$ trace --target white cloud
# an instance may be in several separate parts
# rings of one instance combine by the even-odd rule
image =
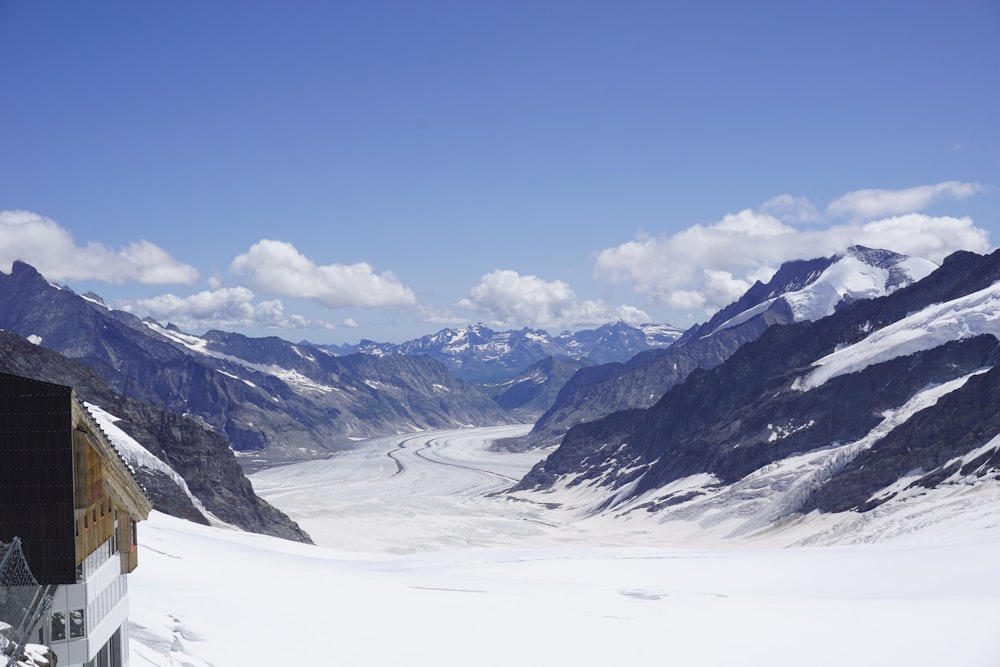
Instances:
[[[148,316],[160,322],[170,322],[184,330],[196,331],[213,328],[224,329],[249,326],[273,328],[286,328],[329,327],[323,323],[310,322],[300,315],[286,315],[281,300],[254,302],[255,296],[252,291],[244,287],[207,290],[183,297],[172,294],[165,294],[119,303],[120,308],[143,317]]]
[[[338,264],[319,266],[303,255],[291,243],[264,239],[253,245],[247,252],[236,257],[229,268],[239,274],[249,274],[251,283],[256,288],[273,294],[310,299],[328,307],[413,305],[417,300],[411,289],[402,283],[389,271],[376,273],[367,262],[348,265]]]
[[[769,214],[787,223],[814,223],[820,221],[821,217],[814,205],[806,197],[795,197],[786,193],[772,198],[759,207],[761,212]]]
[[[570,328],[598,325],[620,319],[632,325],[650,321],[649,315],[640,309],[630,306],[609,306],[599,301],[581,300],[567,284],[561,281],[548,282],[532,275],[523,276],[513,270],[497,270],[483,276],[480,281],[458,305],[485,314],[491,326],[506,328],[523,326],[546,329]]]
[[[868,219],[891,216],[922,211],[933,202],[942,198],[964,199],[984,191],[984,187],[977,183],[965,183],[954,180],[931,185],[926,185],[900,190],[866,189],[848,193],[830,203],[826,210],[832,216]]]
[[[751,285],[750,276],[760,275],[762,269],[779,265],[783,260],[797,257],[798,247],[793,251],[788,247],[807,234],[786,225],[771,215],[746,209],[735,214],[730,214],[714,225],[695,225],[668,237],[657,238],[646,236],[600,252],[596,260],[594,271],[596,277],[608,279],[615,283],[632,283],[637,291],[648,296],[655,302],[678,310],[702,307],[713,309],[726,305],[741,284]],[[815,250],[809,249],[808,256],[815,255]]]
[[[766,282],[782,262],[837,254],[856,244],[887,249],[939,262],[952,252],[963,249],[981,253],[990,251],[988,233],[967,217],[931,216],[915,211],[865,222],[859,219],[827,227],[796,228],[783,223],[773,213],[816,210],[804,200],[783,195],[762,205],[771,212],[746,209],[710,225],[695,225],[669,236],[655,237],[646,235],[599,253],[594,266],[595,277],[633,285],[634,289],[658,304],[676,311],[704,310],[706,314],[724,306],[740,296],[756,279]],[[898,210],[907,205],[922,207],[938,196],[968,196],[982,189],[974,184],[945,183],[925,188],[914,188],[887,196],[884,191],[868,200],[855,192],[838,199],[834,210],[850,210],[849,201],[856,211]]]
[[[0,266],[9,268],[16,259],[32,265],[47,278],[54,281],[95,280],[111,284],[135,281],[146,284],[192,284],[198,279],[198,271],[192,266],[178,261],[161,248],[145,240],[134,242],[116,251],[103,244],[92,242],[82,246],[77,244],[71,233],[53,220],[29,211],[17,210],[0,211]]]
[[[948,255],[957,250],[963,249],[981,253],[991,250],[988,231],[976,227],[971,218],[967,217],[958,218],[945,216],[933,217],[917,212],[867,223],[861,227],[857,243],[871,247],[884,247],[906,254],[926,258],[939,263]]]
[[[728,271],[704,269],[703,288],[702,292],[706,300],[713,303],[723,303],[727,304],[739,298],[752,286],[752,281],[736,278]]]

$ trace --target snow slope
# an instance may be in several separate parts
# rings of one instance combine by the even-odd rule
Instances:
[[[880,297],[891,293],[900,287],[917,281],[929,275],[938,266],[929,260],[892,254],[882,262],[878,261],[878,254],[887,252],[854,247],[845,255],[840,257],[802,288],[776,295],[722,323],[716,330],[721,330],[738,325],[771,308],[778,299],[782,299],[788,303],[795,321],[815,321],[834,313],[837,306],[843,302]]]
[[[132,575],[133,665],[268,665],[297,664],[388,665],[409,664],[510,666],[639,664],[724,665],[936,665],[995,666],[1000,659],[995,620],[1000,617],[1000,583],[994,575],[1000,552],[1000,521],[993,511],[1000,497],[995,486],[980,485],[957,514],[928,496],[893,505],[858,530],[876,543],[851,546],[779,548],[820,534],[826,543],[851,542],[857,516],[817,518],[756,539],[699,541],[681,522],[617,521],[607,516],[578,521],[570,511],[492,493],[534,462],[527,456],[490,452],[487,439],[511,435],[509,428],[424,434],[370,442],[332,459],[267,470],[252,476],[257,491],[306,527],[321,546],[309,546],[235,531],[194,525],[156,513],[140,529],[140,568]],[[905,520],[903,507],[913,508],[923,521]],[[554,492],[551,502],[567,500]]]
[[[810,390],[839,375],[858,372],[871,365],[899,357],[930,349],[949,342],[982,334],[991,334],[1000,339],[1000,283],[995,283],[989,287],[954,300],[930,306],[899,321],[875,331],[858,343],[840,349],[815,362],[813,371],[801,382],[796,382],[795,389]]]
[[[197,510],[207,517],[211,515],[200,500],[191,492],[185,480],[168,465],[147,450],[140,444],[116,425],[119,418],[109,413],[95,404],[85,403],[87,409],[112,444],[125,461],[134,469],[143,468],[161,473],[172,480],[190,500]]]

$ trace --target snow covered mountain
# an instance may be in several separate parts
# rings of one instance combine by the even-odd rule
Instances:
[[[276,337],[254,338],[217,330],[198,336],[111,309],[95,294],[79,295],[50,283],[27,263],[15,262],[10,275],[0,273],[0,328],[33,340],[91,368],[116,392],[200,421],[228,440],[248,469],[274,462],[312,457],[347,447],[359,439],[393,433],[465,425],[491,425],[515,422],[509,409],[532,418],[546,409],[567,375],[566,369],[609,358],[630,357],[637,351],[670,344],[681,332],[657,324],[640,329],[617,322],[594,330],[550,336],[543,331],[494,332],[480,325],[460,330],[447,330],[399,346],[364,344],[348,354],[308,344],[294,344]],[[464,377],[495,378],[514,383],[503,389],[494,379],[487,388],[459,381],[449,369]],[[536,365],[548,357],[564,357],[578,361]],[[517,378],[531,368],[531,378]],[[499,398],[494,402],[482,389]],[[546,369],[553,375],[539,378]]]
[[[853,246],[843,255],[784,263],[767,284],[757,282],[737,301],[718,312],[706,324],[695,327],[685,334],[685,338],[700,337],[740,324],[782,302],[788,306],[793,321],[816,320],[831,314],[839,308],[856,300],[880,297],[925,277],[936,269],[937,265],[928,260],[906,256],[890,251]]]
[[[520,447],[552,446],[572,425],[595,420],[618,410],[650,408],[669,389],[682,381],[695,370],[713,368],[724,361],[745,343],[756,339],[772,325],[819,319],[855,301],[886,295],[931,273],[937,266],[931,262],[886,251],[853,246],[843,255],[784,263],[768,283],[757,282],[738,300],[720,311],[706,323],[692,327],[671,347],[643,352],[625,363],[615,363],[583,369],[567,383],[547,412],[537,421],[531,434],[522,439]]]
[[[308,458],[349,446],[359,438],[431,428],[510,423],[513,419],[483,393],[456,380],[442,364],[426,356],[374,356],[357,354],[340,357],[275,338],[253,339],[223,332],[209,332],[201,338],[108,308],[100,301],[51,284],[27,263],[15,262],[10,275],[0,273],[0,327],[74,359],[94,370],[116,392],[200,421],[228,440],[235,450],[253,453],[243,457],[244,465]]]
[[[547,357],[564,357],[594,363],[622,362],[643,351],[669,346],[681,336],[681,331],[668,325],[646,324],[634,327],[619,321],[590,330],[567,332],[554,336],[543,330],[526,329],[497,332],[482,324],[476,324],[460,329],[445,329],[433,334],[399,344],[364,341],[355,346],[320,346],[336,354],[361,353],[382,356],[397,354],[410,355],[429,355],[442,363],[461,381],[476,383],[493,383],[509,380]]]
[[[94,371],[79,363],[9,332],[0,331],[0,371],[73,387],[107,435],[130,464],[158,511],[207,525],[212,518],[247,531],[299,541],[308,541],[309,537],[288,517],[258,497],[225,439],[196,421],[115,393]]]
[[[499,405],[517,416],[526,423],[533,423],[553,403],[562,387],[579,369],[592,365],[589,361],[550,356],[536,363],[514,378],[499,382],[478,385]]]
[[[771,327],[712,369],[693,372],[650,407],[615,413],[569,429],[558,448],[520,482],[519,491],[544,494],[549,489],[574,489],[583,512],[656,513],[662,520],[681,519],[705,526],[723,526],[731,535],[758,532],[813,511],[866,513],[893,499],[918,496],[930,489],[961,488],[1000,481],[1000,253],[983,256],[959,251],[924,279],[879,298],[851,301],[826,318]]]

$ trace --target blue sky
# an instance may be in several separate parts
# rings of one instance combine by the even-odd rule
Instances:
[[[578,329],[617,319],[688,325],[706,318],[787,259],[833,254],[856,242],[937,259],[958,248],[990,252],[1000,237],[1000,3],[995,0],[834,2],[335,2],[177,1],[168,3],[0,1],[0,272],[22,258],[55,282],[102,295],[109,304],[199,333],[210,327],[315,342],[399,341],[479,320],[497,328]]]

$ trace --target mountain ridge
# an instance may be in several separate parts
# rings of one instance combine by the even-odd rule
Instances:
[[[642,351],[670,346],[683,332],[669,325],[648,323],[632,326],[619,320],[593,329],[566,331],[554,336],[543,330],[526,328],[518,330],[495,331],[481,322],[457,329],[449,328],[398,344],[364,340],[356,345],[315,345],[335,354],[363,353],[378,356],[427,354],[444,364],[455,377],[465,382],[480,384],[492,384],[512,379],[534,364],[548,357],[562,357],[595,363],[622,362]]]
[[[426,356],[376,358],[365,355],[335,357],[313,348],[307,352],[281,338],[251,339],[236,333],[212,332],[206,339],[111,309],[95,298],[84,298],[48,282],[31,266],[16,261],[10,275],[0,273],[0,328],[28,337],[95,370],[113,390],[176,413],[190,415],[226,438],[237,451],[254,453],[240,460],[249,466],[321,456],[350,445],[356,439],[419,429],[510,423],[514,419],[482,393],[455,380],[440,363]]]
[[[649,408],[619,412],[570,428],[559,447],[520,481],[513,491],[544,499],[546,488],[586,488],[591,512],[654,513],[667,520],[725,523],[736,534],[750,533],[809,512],[869,511],[892,499],[944,484],[973,484],[1000,480],[1000,422],[995,408],[1000,392],[1000,253],[983,256],[961,252],[948,257],[935,273],[880,298],[852,301],[825,318],[770,327],[715,368],[696,370]],[[837,351],[868,360],[811,384],[804,380]],[[861,354],[885,330],[896,336],[895,354]],[[921,330],[935,328],[938,333],[916,349],[907,345]]]
[[[540,417],[529,434],[506,446],[522,449],[557,445],[571,425],[594,420],[619,410],[650,408],[667,391],[697,369],[710,369],[720,364],[747,342],[754,340],[775,324],[785,324],[833,313],[839,305],[894,290],[931,270],[933,263],[882,250],[853,246],[841,255],[784,263],[766,284],[759,281],[737,300],[721,310],[706,323],[692,326],[670,347],[642,352],[621,365],[609,365],[599,371],[588,369],[568,382],[547,411]],[[811,306],[796,308],[795,302]]]
[[[184,479],[188,488],[183,490],[170,475],[164,475],[161,466],[134,464],[137,477],[146,488],[157,510],[198,523],[209,524],[207,511],[220,520],[245,530],[303,542],[312,541],[296,523],[257,496],[225,440],[194,421],[116,393],[91,369],[54,351],[39,346],[18,335],[0,329],[0,371],[72,387],[83,401],[97,406],[118,418],[116,425],[138,442],[143,448]],[[191,495],[199,501],[201,508],[193,504]]]

